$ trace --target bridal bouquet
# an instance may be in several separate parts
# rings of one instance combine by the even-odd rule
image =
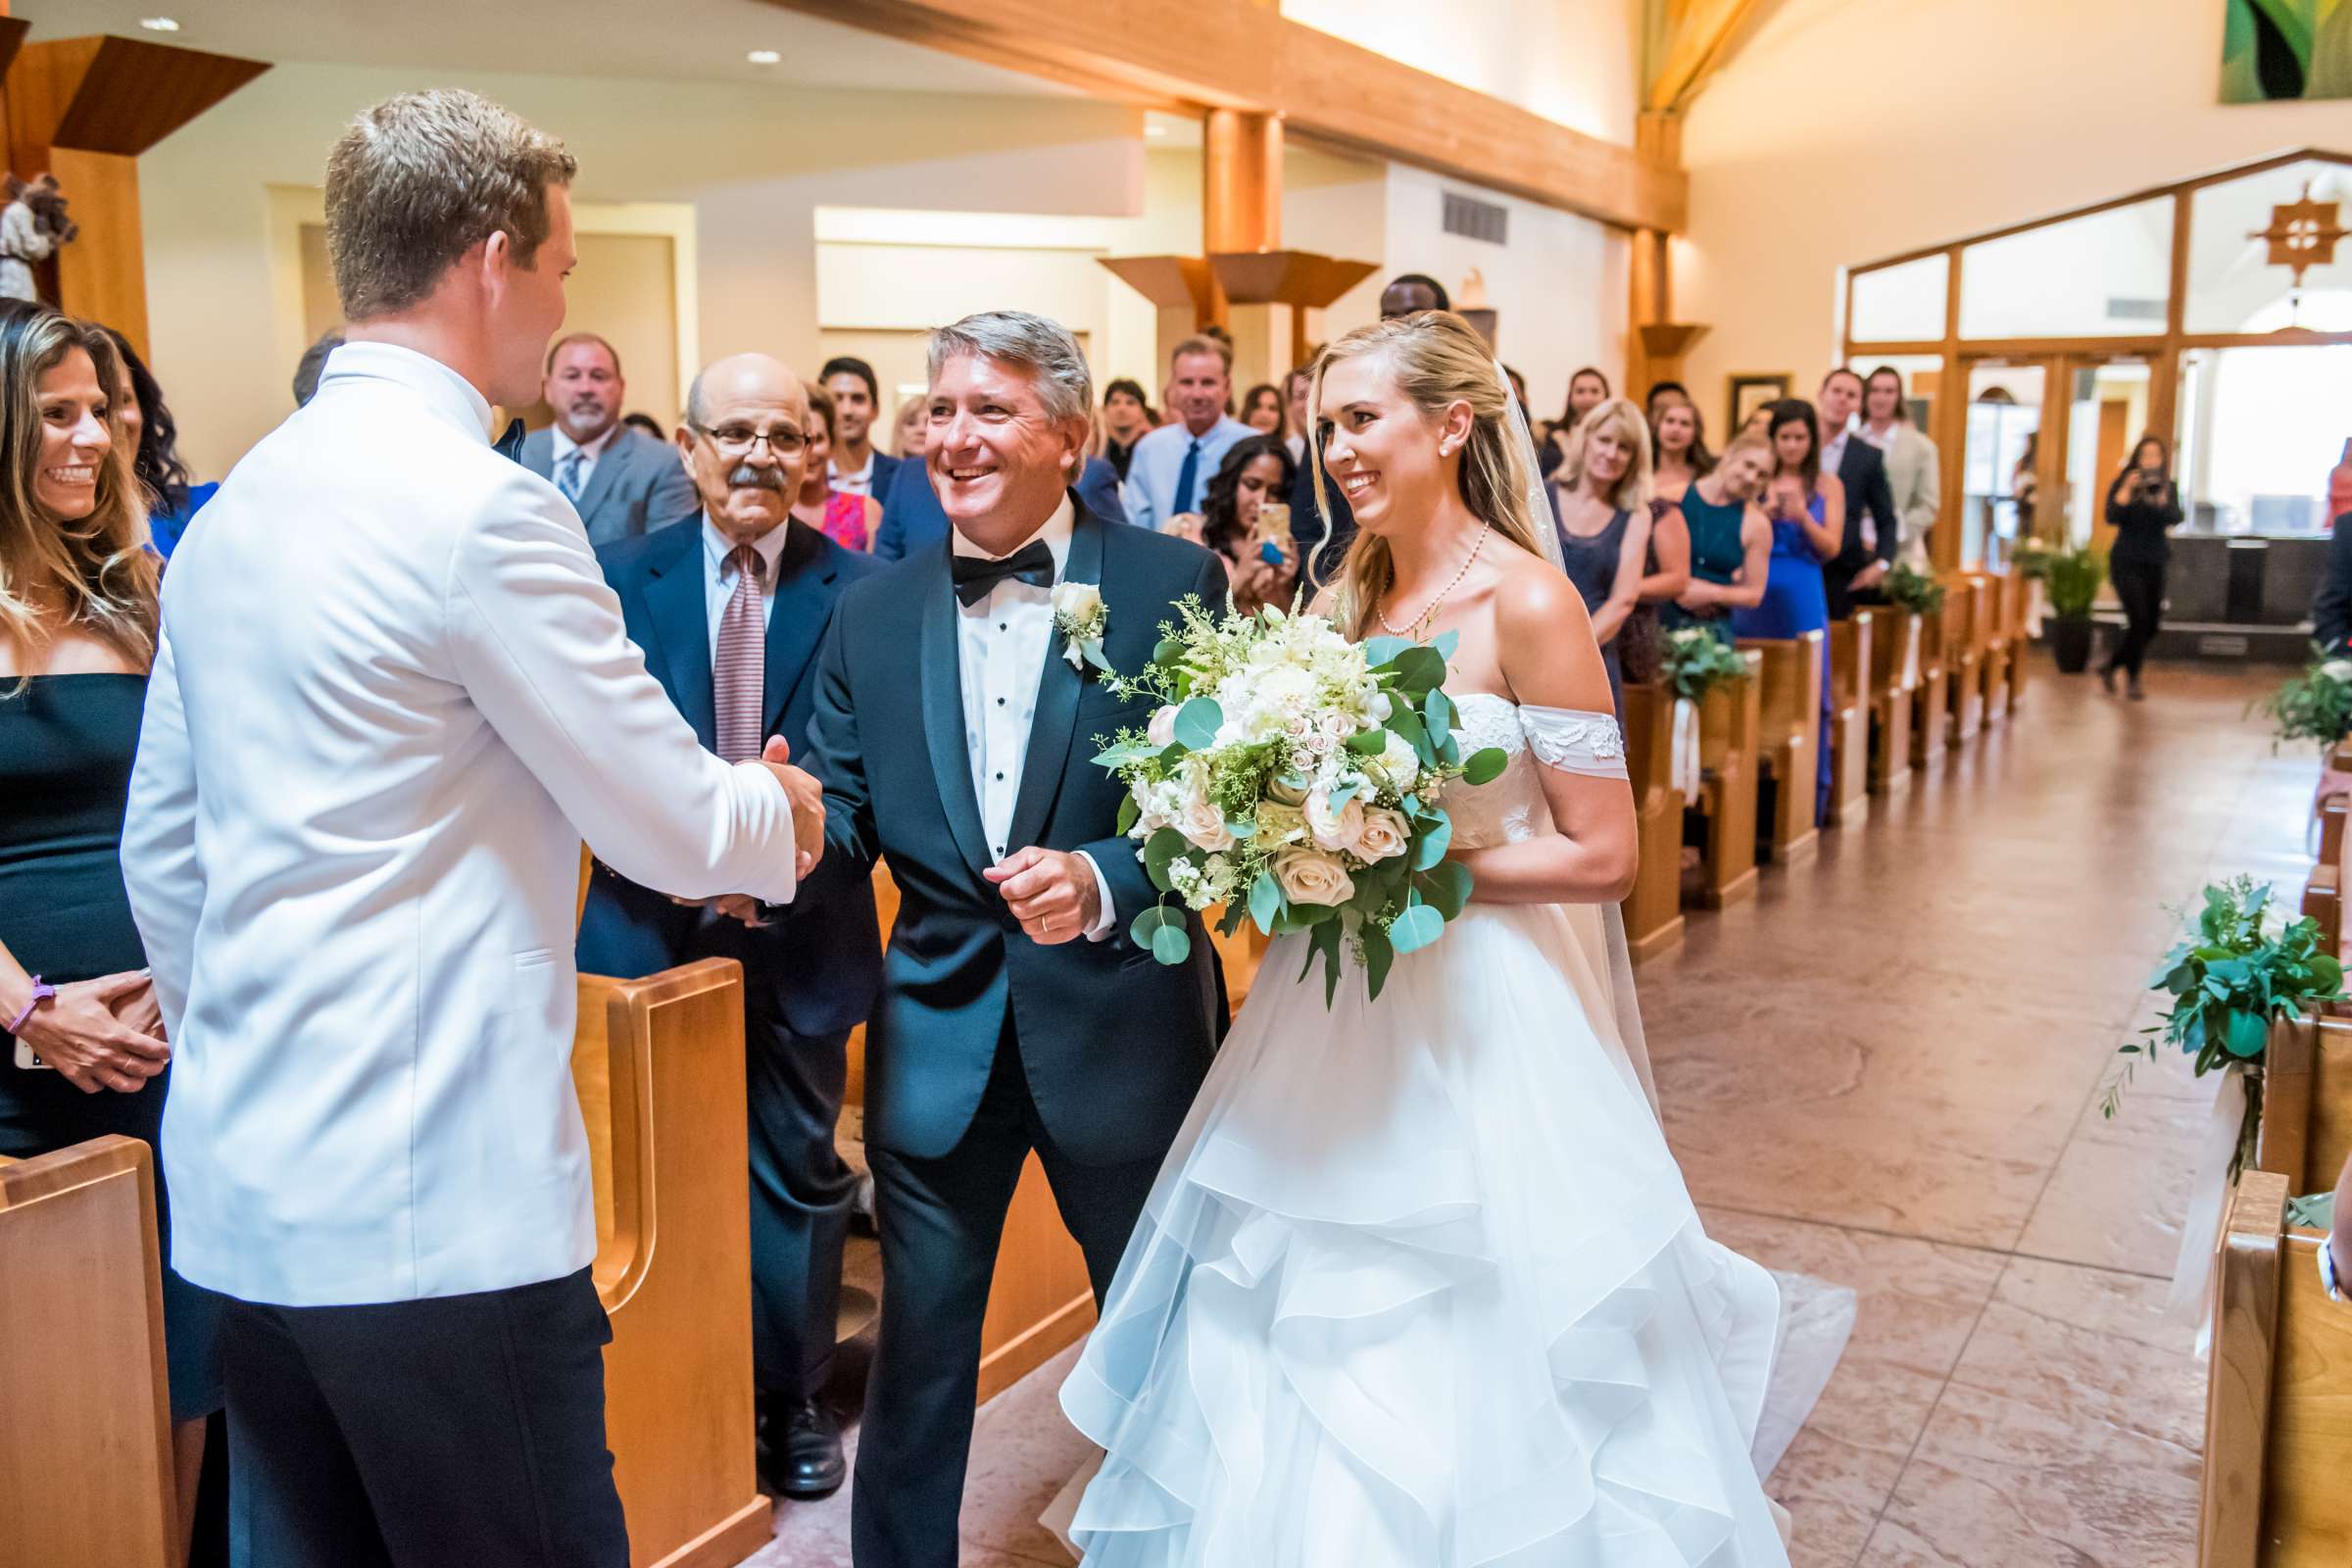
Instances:
[[[1190,596],[1176,606],[1182,624],[1166,623],[1151,663],[1134,677],[1106,677],[1120,696],[1150,696],[1159,704],[1146,728],[1122,730],[1095,760],[1127,786],[1118,830],[1140,841],[1140,856],[1156,888],[1195,911],[1225,906],[1220,931],[1230,935],[1247,918],[1267,934],[1310,933],[1306,969],[1324,958],[1327,1005],[1335,995],[1346,953],[1361,963],[1377,998],[1396,955],[1428,946],[1462,909],[1473,880],[1467,868],[1446,859],[1452,824],[1439,802],[1445,784],[1458,777],[1482,785],[1502,772],[1507,758],[1495,748],[1463,757],[1453,731],[1454,708],[1441,688],[1454,642],[1450,633],[1426,646],[1396,636],[1351,643],[1327,618],[1279,609],[1216,616]],[[1164,964],[1182,963],[1191,953],[1184,915],[1163,901],[1136,917],[1130,935]]]

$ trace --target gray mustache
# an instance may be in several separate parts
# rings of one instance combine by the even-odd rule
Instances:
[[[727,482],[731,488],[760,488],[781,493],[783,489],[782,476],[778,470],[742,463],[728,473]]]

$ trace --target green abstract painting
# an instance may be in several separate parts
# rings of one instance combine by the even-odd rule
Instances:
[[[2352,97],[2352,0],[2227,0],[2222,87],[2223,102],[2240,103]]]

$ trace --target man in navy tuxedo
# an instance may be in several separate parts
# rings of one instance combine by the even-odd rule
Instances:
[[[928,466],[918,459],[902,462],[893,475],[873,543],[873,556],[888,562],[921,554],[947,540],[951,531],[948,515],[940,504]],[[1125,523],[1130,520],[1122,505],[1117,471],[1106,459],[1087,457],[1075,487],[1078,504],[1091,514],[1110,522]]]
[[[903,898],[867,1037],[865,1124],[883,1255],[883,1307],[851,1508],[858,1568],[954,1568],[985,1308],[1005,1214],[1026,1157],[1036,1152],[1101,1300],[1213,1054],[1213,955],[1196,917],[1188,961],[1164,967],[1130,939],[1132,921],[1160,899],[1116,820],[1124,791],[1093,759],[1095,738],[1149,720],[1151,702],[1122,699],[1090,668],[1072,661],[1061,604],[1100,595],[1103,658],[1114,669],[1140,670],[1182,596],[1222,605],[1227,578],[1217,558],[1190,542],[1093,516],[1069,489],[1088,437],[1093,388],[1081,352],[1067,330],[1045,318],[1006,311],[968,318],[932,338],[928,466],[954,533],[843,595],[819,666],[808,760],[826,785],[828,868],[888,862]]]
[[[847,1037],[870,1008],[880,978],[879,933],[867,865],[820,863],[789,907],[769,908],[740,898],[687,906],[597,866],[580,927],[577,956],[581,970],[632,978],[710,956],[743,964],[751,1191],[754,1359],[761,1398],[766,1479],[785,1497],[823,1497],[847,1479],[838,1423],[822,1400],[831,1366],[842,1261],[854,1183],[833,1142],[845,1089]],[[632,640],[706,748],[724,754],[734,704],[738,744],[759,747],[780,736],[798,757],[807,753],[817,652],[846,589],[882,567],[789,515],[806,462],[807,399],[793,370],[766,356],[746,355],[712,364],[694,381],[677,446],[704,503],[701,511],[599,555]],[[757,584],[741,581],[750,562],[760,565]]]

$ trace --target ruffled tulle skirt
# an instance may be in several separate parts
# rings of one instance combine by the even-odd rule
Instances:
[[[1269,1568],[1468,1568],[1472,1565],[1784,1564],[1787,1558],[1749,1455],[1773,1355],[1779,1297],[1766,1271],[1706,1239],[1644,1094],[1597,999],[1607,995],[1565,910],[1475,906],[1434,947],[1399,959],[1377,1005],[1351,971],[1327,1013],[1320,971],[1294,985],[1304,955],[1296,938],[1278,942],[1163,1170],[1090,1342],[1060,1395],[1066,1413],[1106,1454],[1079,1502],[1070,1532],[1091,1564]]]

